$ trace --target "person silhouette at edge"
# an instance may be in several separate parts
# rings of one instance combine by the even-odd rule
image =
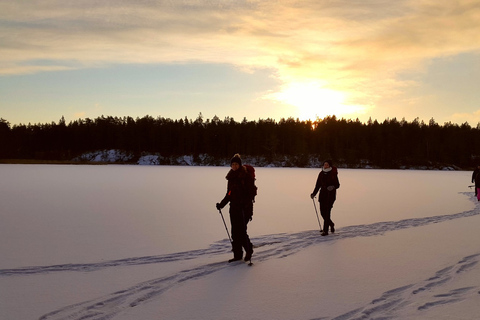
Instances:
[[[480,188],[480,179],[477,179],[477,177],[480,172],[480,165],[478,165],[475,169],[472,174],[472,177],[471,182],[474,183],[475,183],[475,195],[477,198],[478,188]],[[478,182],[476,181],[479,180]]]
[[[335,231],[334,224],[331,218],[331,212],[334,203],[336,199],[336,191],[340,186],[338,176],[338,172],[337,168],[333,166],[331,160],[326,160],[323,164],[323,168],[319,174],[316,183],[315,188],[311,195],[312,200],[320,189],[319,198],[320,210],[322,218],[324,219],[324,224],[323,229],[321,235],[324,236],[328,235],[329,226],[333,234]]]

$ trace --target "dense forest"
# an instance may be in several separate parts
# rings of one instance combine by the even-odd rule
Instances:
[[[0,118],[0,159],[71,160],[86,152],[110,149],[124,150],[138,156],[147,153],[170,156],[206,154],[215,159],[228,159],[235,153],[256,157],[263,157],[270,162],[281,156],[293,158],[296,166],[306,166],[309,158],[316,157],[323,159],[329,158],[346,166],[355,166],[366,164],[381,168],[392,168],[424,166],[449,165],[467,169],[477,165],[476,161],[480,153],[480,127],[472,127],[467,123],[460,125],[449,123],[440,126],[432,118],[427,124],[416,119],[411,122],[394,118],[381,122],[369,120],[366,124],[356,120],[338,119],[334,116],[314,121],[302,121],[290,118],[277,121],[270,119],[238,122],[229,117],[222,120],[217,117],[205,120],[201,113],[195,120],[187,119],[174,120],[167,118],[146,116],[142,118],[102,116],[95,119],[80,119],[67,124],[62,116],[58,123],[18,125],[11,126],[7,120]]]

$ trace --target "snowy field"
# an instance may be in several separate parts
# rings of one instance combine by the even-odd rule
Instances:
[[[253,221],[249,225],[249,234],[256,247],[251,268],[245,262],[225,263],[232,255],[225,228],[215,205],[225,195],[227,167],[98,166],[0,165],[0,320],[51,319],[110,319],[123,320],[192,319],[478,319],[480,312],[480,205],[469,188],[471,172],[432,171],[368,170],[339,169],[340,186],[332,215],[337,230],[335,234],[321,238],[312,201],[309,196],[315,183],[319,169],[257,168],[257,185],[259,189]],[[228,211],[226,207],[222,212],[228,224]]]

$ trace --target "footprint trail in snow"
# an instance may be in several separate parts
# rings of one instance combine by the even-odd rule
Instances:
[[[41,316],[40,320],[81,319],[90,319],[94,320],[109,319],[129,308],[136,307],[153,300],[157,299],[168,290],[185,282],[203,277],[232,266],[222,260],[189,268],[168,276],[149,280],[107,295],[64,307]],[[350,238],[376,236],[392,231],[422,226],[462,218],[479,215],[480,210],[476,208],[473,210],[455,214],[375,223],[370,225],[360,225],[341,228],[334,236],[321,237],[318,230],[308,231],[290,234],[277,234],[251,238],[257,248],[255,252],[253,262],[258,262],[286,257],[313,245]],[[336,317],[336,320],[366,319],[382,315],[387,315],[414,303],[416,295],[422,295],[429,294],[429,288],[441,286],[460,273],[467,272],[476,266],[480,260],[480,254],[466,257],[455,265],[439,271],[432,277],[420,283],[407,285],[387,292],[367,306]],[[93,263],[26,267],[0,270],[0,277],[10,277],[62,272],[86,272],[119,267],[145,265],[207,258],[213,260],[220,260],[230,248],[230,243],[227,239],[209,246],[209,248],[156,256],[140,257]],[[430,302],[416,307],[419,311],[454,302],[469,294],[479,290],[476,286],[459,288],[429,297]]]

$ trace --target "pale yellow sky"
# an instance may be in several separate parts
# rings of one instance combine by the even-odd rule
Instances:
[[[250,119],[291,117],[305,119],[333,115],[367,121],[369,117],[382,121],[387,118],[435,120],[441,124],[448,121],[459,123],[468,122],[475,127],[480,120],[480,33],[480,1],[442,1],[434,0],[396,1],[341,1],[337,0],[285,1],[98,1],[0,1],[0,116],[12,123],[45,122],[57,121],[62,115],[68,120],[76,117],[161,115],[169,118],[196,117],[200,111],[209,119],[215,115]]]

